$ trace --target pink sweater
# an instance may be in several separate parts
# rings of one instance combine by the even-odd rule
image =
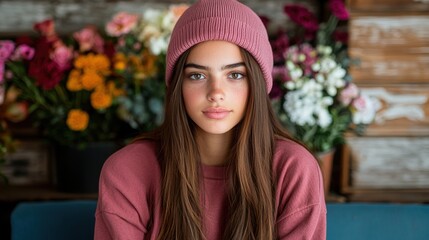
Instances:
[[[95,239],[156,239],[160,226],[160,197],[161,175],[160,167],[155,152],[155,144],[146,140],[128,145],[111,156],[104,165],[100,179],[99,197],[96,212]],[[318,164],[312,155],[298,144],[288,141],[278,141],[273,161],[273,168],[277,177],[276,188],[276,210],[278,233],[278,239],[326,239],[326,208],[323,191],[323,183]],[[216,240],[221,238],[225,225],[227,202],[225,178],[226,169],[222,167],[203,166],[204,188],[203,219],[207,240]]]

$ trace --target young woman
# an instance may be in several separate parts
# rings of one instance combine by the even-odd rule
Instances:
[[[284,239],[326,239],[326,211],[321,174],[316,160],[305,148],[293,141],[279,125],[272,110],[268,94],[272,86],[272,54],[266,31],[259,17],[247,7],[235,0],[201,0],[189,8],[179,20],[174,29],[167,54],[165,121],[161,127],[153,132],[145,134],[110,157],[104,165],[100,179],[99,197],[96,214],[95,239],[204,239],[208,240],[225,239],[256,239],[261,240]]]

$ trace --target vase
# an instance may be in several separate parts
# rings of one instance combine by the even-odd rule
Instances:
[[[327,196],[330,190],[331,177],[332,173],[333,162],[335,153],[335,149],[333,149],[328,151],[319,153],[316,154],[321,171],[322,172],[324,189],[325,196]]]
[[[59,145],[55,147],[55,170],[56,184],[58,191],[73,193],[98,193],[98,183],[101,169],[106,159],[120,147],[116,142],[93,142],[88,144],[85,148],[81,149],[68,146]]]

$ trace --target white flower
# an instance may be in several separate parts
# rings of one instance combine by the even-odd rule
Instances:
[[[151,38],[149,42],[149,46],[150,50],[153,54],[158,55],[162,53],[166,52],[168,46],[168,42],[165,38],[161,37],[157,38]]]
[[[301,89],[289,92],[285,96],[285,100],[283,108],[289,117],[292,122],[301,126],[308,125],[312,125],[316,124],[323,128],[328,126],[332,123],[332,119],[327,108],[334,103],[332,97],[323,97],[322,86],[314,81],[310,81],[305,83]]]

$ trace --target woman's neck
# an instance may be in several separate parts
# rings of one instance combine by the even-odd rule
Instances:
[[[201,162],[206,165],[213,166],[221,166],[226,164],[228,160],[228,156],[230,152],[231,148],[232,135],[232,131],[224,134],[208,134],[201,131],[197,131],[196,138],[197,143],[201,158]]]

